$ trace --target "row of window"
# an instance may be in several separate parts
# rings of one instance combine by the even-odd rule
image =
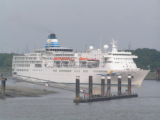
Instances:
[[[114,60],[132,60],[132,58],[114,58]]]
[[[98,70],[93,70],[93,72],[106,72],[108,71]]]
[[[33,71],[42,71],[42,69],[33,69]]]
[[[42,61],[14,61],[14,63],[28,63],[32,64],[37,63],[42,63]]]
[[[71,72],[71,70],[59,70],[59,72]]]
[[[49,58],[41,57],[45,60],[52,60],[54,58]]]
[[[59,72],[73,72],[70,70],[59,70]],[[93,70],[93,72],[106,72],[108,71],[98,70]],[[74,72],[80,72],[80,70],[74,70]],[[83,70],[83,72],[88,72],[88,70]],[[57,72],[57,70],[53,70],[53,72]]]
[[[15,64],[15,66],[20,67],[30,67],[30,65],[28,64]]]
[[[112,61],[105,61],[102,63],[112,63]]]
[[[46,49],[46,51],[57,51],[55,52],[61,51],[72,52],[74,50],[70,49]]]
[[[36,57],[15,57],[15,60],[36,60]]]
[[[27,69],[17,69],[17,71],[30,71]]]
[[[88,70],[83,70],[83,72],[88,72]]]
[[[55,54],[55,56],[74,56],[74,54]]]

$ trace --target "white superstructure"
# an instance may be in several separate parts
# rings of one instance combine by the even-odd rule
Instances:
[[[21,56],[16,56],[16,54],[13,58],[12,67],[13,72],[12,73],[13,77],[17,77],[25,79],[31,78],[29,79],[32,80],[36,79],[49,81],[61,83],[75,83],[75,80],[76,76],[80,76],[81,83],[88,83],[88,78],[89,76],[93,76],[93,82],[94,84],[98,84],[102,83],[100,79],[101,75],[108,76],[108,75],[112,76],[111,84],[116,84],[118,83],[117,78],[118,74],[122,76],[122,84],[128,84],[128,80],[127,76],[130,75],[132,76],[132,85],[141,85],[142,82],[146,75],[148,74],[149,70],[141,70],[139,67],[138,69],[135,63],[134,64],[133,58],[137,58],[137,56],[131,54],[131,52],[119,51],[117,49],[117,42],[114,40],[111,41],[112,50],[110,52],[108,49],[108,45],[104,45],[104,49],[93,49],[93,46],[90,46],[88,51],[86,52],[73,52],[73,49],[69,48],[60,47],[59,43],[54,33],[49,36],[44,49],[38,49],[34,50],[34,53],[25,54]]]

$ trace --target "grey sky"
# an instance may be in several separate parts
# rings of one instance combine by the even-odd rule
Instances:
[[[11,51],[16,51],[23,52],[23,49],[26,49],[26,43],[31,51],[35,48],[35,43],[38,48],[42,48],[45,46],[47,38],[50,33],[55,33],[58,39],[61,46],[66,47],[71,47],[79,51],[83,51],[87,43],[88,46],[93,45],[95,49],[100,47],[100,39],[102,39],[102,45],[107,44],[109,45],[111,37],[117,39],[118,35],[118,49],[128,49],[129,42],[131,42],[131,49],[143,48],[147,48],[156,49],[160,52],[160,0],[0,0],[0,52],[8,52],[11,48]]]

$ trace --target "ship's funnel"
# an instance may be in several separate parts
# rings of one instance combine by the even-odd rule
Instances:
[[[55,34],[50,34],[48,37],[45,48],[56,47],[60,47],[60,46]]]

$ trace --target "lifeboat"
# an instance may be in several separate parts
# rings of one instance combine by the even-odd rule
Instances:
[[[80,61],[84,61],[88,60],[88,58],[84,58],[80,57],[79,59]]]
[[[100,60],[94,59],[88,59],[88,61],[98,61]]]
[[[61,58],[54,57],[53,60],[60,61],[61,61]]]
[[[70,60],[70,58],[64,58],[64,57],[60,60],[64,61],[62,60]]]

